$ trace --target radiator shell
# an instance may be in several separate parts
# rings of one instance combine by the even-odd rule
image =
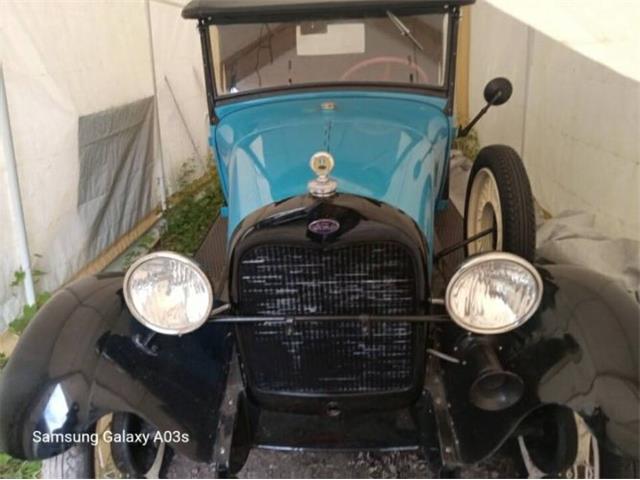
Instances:
[[[266,407],[291,411],[315,411],[337,404],[342,409],[399,408],[413,403],[422,388],[424,369],[424,351],[427,337],[425,324],[390,321],[375,322],[327,320],[332,315],[411,315],[424,313],[427,294],[424,263],[426,247],[413,222],[397,210],[352,196],[341,195],[328,201],[291,200],[282,205],[272,207],[272,215],[260,215],[235,235],[231,291],[236,311],[245,316],[322,316],[325,320],[299,322],[290,325],[261,323],[238,325],[236,333],[247,388],[254,400]],[[317,218],[331,218],[340,221],[341,229],[333,238],[316,238],[306,227]],[[301,212],[300,203],[308,207]]]

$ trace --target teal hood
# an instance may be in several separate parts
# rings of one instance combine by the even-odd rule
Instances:
[[[309,166],[310,157],[319,151],[328,151],[335,157],[336,165],[332,175],[338,182],[338,191],[359,195],[387,203],[407,213],[418,223],[431,243],[433,235],[433,214],[446,170],[451,134],[451,121],[443,112],[445,100],[421,95],[378,92],[326,92],[271,96],[228,104],[215,108],[220,121],[213,127],[211,139],[216,153],[224,192],[228,201],[229,233],[233,231],[244,217],[263,206],[289,197],[307,194],[307,183],[315,177]],[[334,108],[325,108],[328,101]]]

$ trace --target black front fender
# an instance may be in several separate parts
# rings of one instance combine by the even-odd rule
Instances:
[[[33,459],[46,458],[60,453],[73,444],[73,434],[86,431],[104,414],[115,411],[132,412],[142,417],[163,431],[186,433],[190,441],[173,445],[177,449],[195,460],[208,461],[211,457],[220,401],[223,394],[231,346],[226,326],[208,324],[194,333],[180,337],[155,335],[131,316],[122,297],[122,275],[104,275],[80,280],[57,293],[34,318],[22,336],[2,374],[0,382],[0,449],[15,457]]]
[[[480,410],[469,402],[470,369],[464,365],[445,364],[444,377],[452,420],[459,439],[459,457],[463,463],[473,463],[482,460],[499,448],[525,418],[535,410],[549,404],[564,405],[579,413],[586,419],[602,444],[613,451],[637,458],[639,446],[639,369],[640,309],[635,300],[610,279],[587,269],[573,266],[550,265],[538,268],[544,282],[544,297],[539,310],[524,326],[512,332],[494,337],[495,346],[504,368],[520,375],[526,387],[522,399],[510,408],[496,412]],[[456,333],[448,336],[448,348],[452,349],[461,335]]]
[[[572,266],[549,266],[540,270],[545,282],[545,296],[540,313],[528,323],[522,333],[527,335],[515,367],[528,382],[535,386],[536,394],[541,403],[566,405],[582,415],[589,421],[602,442],[624,454],[638,458],[639,447],[640,377],[639,370],[640,308],[633,298],[619,287],[613,280],[583,268]]]

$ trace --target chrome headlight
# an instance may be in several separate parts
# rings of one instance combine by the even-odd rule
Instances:
[[[455,322],[466,330],[482,334],[495,334],[510,331],[522,325],[533,315],[541,302],[543,287],[540,275],[530,263],[518,256],[503,252],[492,252],[473,257],[466,261],[453,276],[446,289],[445,302],[448,313]]]
[[[207,319],[211,311],[213,300],[212,288],[208,279],[201,269],[191,260],[181,255],[170,252],[155,252],[139,259],[128,269],[124,281],[124,292],[125,300],[133,316],[150,329],[164,334],[177,335],[188,333],[200,327]]]

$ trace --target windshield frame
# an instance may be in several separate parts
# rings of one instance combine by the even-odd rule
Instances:
[[[198,23],[198,29],[200,34],[204,65],[204,71],[209,117],[212,124],[216,124],[218,120],[215,111],[216,105],[220,105],[253,99],[286,94],[319,91],[342,90],[356,90],[385,91],[411,93],[446,98],[447,102],[444,110],[447,115],[451,115],[453,110],[458,27],[460,16],[460,7],[454,6],[444,11],[440,9],[420,12],[427,14],[447,13],[447,28],[445,41],[444,76],[443,86],[388,82],[326,82],[285,85],[256,89],[242,92],[221,94],[217,92],[210,30],[210,26],[220,24],[209,18],[199,18]],[[298,20],[305,21],[306,17]]]

